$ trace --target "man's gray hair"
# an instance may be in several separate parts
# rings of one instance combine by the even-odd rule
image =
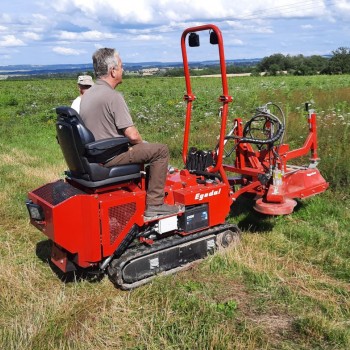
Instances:
[[[108,75],[110,69],[114,67],[118,67],[119,63],[119,55],[117,51],[115,49],[111,48],[101,48],[94,52],[93,57],[92,55],[93,65],[94,69],[96,78],[99,78],[104,77]]]

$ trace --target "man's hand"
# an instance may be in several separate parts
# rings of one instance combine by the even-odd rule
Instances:
[[[135,144],[142,143],[142,138],[137,129],[135,126],[131,126],[124,129],[124,136],[126,136],[131,144]]]

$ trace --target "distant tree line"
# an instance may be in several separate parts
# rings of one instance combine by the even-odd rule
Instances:
[[[332,52],[332,57],[325,57],[317,55],[309,56],[298,55],[294,56],[277,53],[263,58],[259,63],[252,65],[245,65],[233,64],[227,65],[227,73],[250,73],[253,75],[259,75],[263,73],[267,75],[281,75],[285,74],[294,75],[336,74],[350,74],[350,48],[340,47],[336,50]],[[217,65],[210,65],[212,66],[198,67],[192,67],[190,70],[192,76],[201,75],[220,74],[220,67]],[[183,76],[184,73],[182,68],[176,68],[174,69],[169,69],[159,74],[162,76]]]
[[[328,66],[329,62],[327,58],[320,56],[315,55],[308,57],[301,55],[294,56],[279,54],[273,54],[273,55],[263,58],[261,62],[256,67],[255,71],[261,73],[263,72],[269,75],[289,74],[296,75],[311,75],[321,73],[323,73]]]
[[[341,47],[332,52],[332,56],[328,58],[316,55],[306,57],[302,55],[293,56],[280,54],[276,54],[263,58],[258,64],[255,69],[256,72],[265,72],[270,75],[284,74],[286,73],[294,75],[303,75],[326,74],[350,74],[350,49],[345,47]]]

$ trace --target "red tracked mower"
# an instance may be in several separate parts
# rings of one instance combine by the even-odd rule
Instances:
[[[131,164],[105,168],[101,164],[112,155],[128,147],[128,139],[122,138],[96,141],[74,110],[68,107],[57,107],[57,138],[68,166],[65,180],[59,180],[29,192],[27,203],[31,223],[45,234],[53,243],[51,261],[65,273],[79,268],[107,273],[114,284],[123,289],[130,289],[147,282],[160,273],[173,273],[204,257],[222,247],[226,248],[238,240],[240,231],[237,226],[226,222],[231,207],[239,196],[245,193],[256,194],[255,210],[265,214],[278,215],[291,213],[296,203],[295,199],[302,199],[325,191],[328,185],[317,169],[318,158],[317,151],[316,114],[310,110],[307,118],[309,133],[303,147],[290,151],[288,145],[282,143],[284,128],[283,113],[277,106],[280,118],[270,112],[274,105],[270,104],[258,109],[256,114],[245,125],[240,118],[234,119],[232,129],[227,133],[228,105],[233,101],[228,91],[222,34],[214,24],[186,29],[182,34],[181,43],[187,92],[185,96],[187,107],[182,155],[185,166],[183,170],[173,169],[168,173],[165,190],[165,203],[176,204],[182,209],[177,214],[165,217],[144,217],[147,184],[146,173],[141,164]],[[196,98],[192,91],[187,53],[186,38],[190,47],[199,46],[199,33],[203,31],[210,31],[210,44],[218,45],[221,69],[222,93],[219,98],[220,104],[220,136],[217,146],[211,151],[203,151],[189,146],[192,106]],[[311,153],[310,165],[304,167],[288,165],[288,160]],[[223,164],[227,160],[233,158],[231,164]]]

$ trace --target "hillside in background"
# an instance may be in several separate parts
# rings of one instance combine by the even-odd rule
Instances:
[[[93,72],[92,64],[58,64],[56,65],[16,65],[0,66],[0,79],[5,79],[15,77],[52,76],[70,76],[85,73]],[[183,64],[180,62],[138,62],[136,63],[123,63],[123,67],[126,74],[131,73],[143,75],[142,72],[149,70],[155,72],[162,70],[181,69]],[[227,60],[227,65],[246,66],[250,66],[255,65],[262,60],[258,57],[253,59]],[[204,68],[219,65],[219,61],[209,61],[195,62],[191,63],[191,67],[196,68]],[[144,74],[148,76],[153,74]]]
[[[314,55],[310,56],[298,55],[292,56],[278,53],[262,58],[243,59],[233,60],[226,60],[227,73],[231,74],[260,75],[297,75],[306,76],[324,74],[350,74],[350,49],[345,47],[340,47],[329,55]],[[59,64],[57,65],[18,65],[0,66],[0,79],[24,79],[36,77],[37,78],[70,78],[82,74],[88,74],[93,76],[93,69],[92,64]],[[140,62],[136,63],[123,63],[124,75],[128,77],[158,76],[162,77],[169,76],[178,77],[184,75],[182,62]],[[189,62],[191,75],[214,75],[221,72],[219,60]]]

